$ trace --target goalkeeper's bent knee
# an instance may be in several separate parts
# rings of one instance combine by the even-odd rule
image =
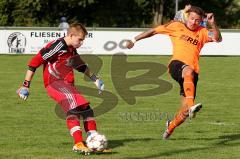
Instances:
[[[76,108],[72,109],[67,112],[67,116],[73,115],[82,116],[83,118],[84,119],[90,117],[94,117],[94,113],[92,108],[88,105],[89,106],[82,108],[84,107],[80,106]]]

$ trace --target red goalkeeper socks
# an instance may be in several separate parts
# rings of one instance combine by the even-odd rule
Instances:
[[[96,122],[94,118],[90,117],[89,117],[85,119],[84,120],[84,127],[86,132],[88,132],[94,130],[96,131],[97,127],[96,129]]]
[[[67,126],[70,132],[71,136],[73,136],[74,140],[74,142],[75,144],[81,142],[82,142],[83,138],[82,140],[82,132],[80,127],[80,123],[78,119],[75,117],[68,117],[66,120]]]

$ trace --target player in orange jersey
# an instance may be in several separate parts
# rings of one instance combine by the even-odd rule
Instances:
[[[196,94],[196,88],[198,79],[199,69],[199,56],[201,50],[205,43],[210,42],[219,42],[222,40],[220,32],[218,28],[213,14],[208,14],[207,16],[208,22],[212,29],[210,32],[207,28],[200,26],[200,24],[204,16],[204,12],[200,7],[192,6],[189,11],[189,16],[185,24],[178,21],[172,21],[167,24],[158,26],[147,31],[142,33],[131,40],[127,41],[126,45],[129,49],[133,47],[135,42],[152,36],[158,34],[165,34],[169,35],[173,45],[173,55],[169,65],[169,72],[174,80],[178,82],[180,86],[181,104],[181,109],[172,121],[167,121],[167,128],[163,135],[163,138],[166,139],[173,133],[174,129],[185,121],[187,117],[194,118],[196,114],[202,107],[202,103],[195,104],[194,101]]]

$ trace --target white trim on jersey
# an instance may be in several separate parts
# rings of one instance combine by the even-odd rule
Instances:
[[[67,52],[67,50],[61,50],[61,53],[60,51],[58,56],[60,56]]]
[[[49,73],[58,79],[60,79],[60,77],[51,69],[51,65],[49,63],[48,68]],[[57,73],[59,74],[58,71]]]
[[[53,63],[53,68],[55,72],[59,75],[60,74],[57,69],[56,67],[56,63],[57,62]]]
[[[42,56],[43,59],[45,60],[50,57],[56,53],[60,50],[62,46],[64,46],[63,42],[59,42],[54,48],[47,53]]]

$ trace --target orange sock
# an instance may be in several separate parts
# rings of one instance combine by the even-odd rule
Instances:
[[[193,81],[193,77],[191,75],[188,75],[184,76],[184,81],[183,85],[186,98],[186,100],[188,107],[190,107],[194,105],[194,95],[195,87]]]
[[[171,134],[177,126],[181,125],[186,119],[188,115],[188,109],[184,108],[177,114],[179,115],[176,115],[174,119],[171,121],[169,126],[168,127],[168,133],[169,133]]]

